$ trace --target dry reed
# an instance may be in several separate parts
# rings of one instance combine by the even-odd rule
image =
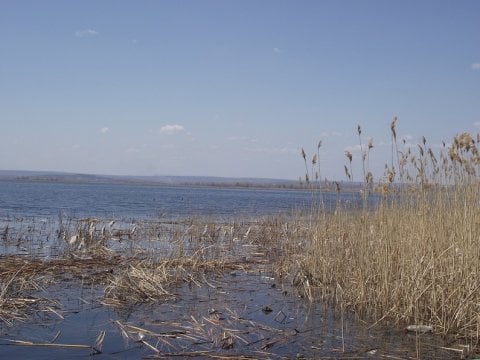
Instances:
[[[13,257],[7,257],[0,260],[0,321],[12,326],[14,321],[22,321],[27,319],[28,315],[33,309],[42,310],[48,309],[50,305],[54,305],[52,301],[40,297],[32,296],[32,293],[39,290],[46,282],[45,277],[36,275],[34,270],[35,266],[31,266],[30,262],[19,260]],[[54,312],[53,308],[49,309]]]
[[[175,285],[179,283],[186,282],[200,287],[202,276],[205,272],[221,271],[229,268],[231,269],[239,267],[235,264],[228,264],[221,260],[204,260],[193,257],[190,258],[165,260],[158,260],[150,259],[131,264],[125,269],[121,271],[113,277],[105,289],[105,298],[104,303],[111,305],[116,305],[127,304],[149,301],[154,301],[167,299],[175,297],[174,293],[170,289]]]
[[[309,226],[304,251],[290,252],[289,260],[282,263],[291,267],[287,270],[294,276],[294,280],[311,300],[321,297],[327,297],[371,320],[372,324],[385,323],[425,325],[431,326],[435,332],[469,339],[476,344],[480,339],[480,218],[477,213],[480,200],[480,168],[479,143],[466,132],[455,136],[450,147],[445,146],[436,157],[424,137],[416,149],[397,150],[396,118],[391,122],[392,140],[392,161],[379,185],[383,191],[374,209],[349,210],[338,206],[334,213],[316,209]],[[352,173],[345,167],[349,181]],[[347,153],[347,158],[351,164],[351,154]],[[366,183],[372,183],[369,175]]]

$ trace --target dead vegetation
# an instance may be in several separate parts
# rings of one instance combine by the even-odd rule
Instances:
[[[338,204],[335,211],[314,210],[309,224],[305,251],[290,251],[290,259],[284,262],[284,270],[294,275],[294,280],[311,300],[322,298],[330,299],[340,306],[354,311],[375,325],[386,323],[401,325],[430,326],[434,332],[466,339],[475,345],[480,339],[480,223],[478,216],[480,164],[479,157],[480,135],[475,137],[465,133],[455,136],[450,145],[445,143],[436,155],[425,138],[415,147],[397,145],[396,118],[391,123],[392,139],[392,161],[385,166],[385,175],[378,181],[382,191],[377,197],[378,203],[372,208],[365,207],[351,211]],[[365,152],[360,145],[364,174],[369,174],[368,161],[370,148]],[[363,184],[364,199],[373,193],[370,174]],[[353,157],[349,154],[348,180],[352,180],[351,163]]]
[[[0,320],[10,325],[17,321],[24,321],[36,313],[46,313],[58,317],[62,316],[62,304],[49,297],[48,287],[71,281],[87,286],[95,284],[104,290],[97,302],[121,311],[132,306],[148,303],[154,304],[177,300],[177,289],[185,285],[189,287],[208,287],[216,291],[216,286],[211,283],[212,277],[225,275],[234,281],[238,273],[259,271],[269,262],[267,249],[273,246],[276,241],[268,239],[280,237],[289,226],[281,227],[278,219],[261,219],[257,223],[247,222],[216,223],[191,220],[179,222],[155,222],[150,220],[134,224],[136,231],[130,238],[122,239],[114,238],[112,233],[103,230],[99,220],[84,219],[72,223],[59,232],[64,251],[60,257],[48,259],[25,256],[4,256],[0,258],[0,282],[2,286],[0,301]],[[208,315],[198,319],[193,316],[181,323],[156,323],[147,329],[119,321],[113,322],[126,341],[138,342],[153,352],[153,357],[167,354],[178,357],[231,358],[269,358],[268,348],[286,341],[289,335],[284,330],[277,330],[241,317],[233,312],[211,310]],[[13,339],[8,341],[17,346],[26,346],[89,349],[94,353],[100,352],[103,340],[99,333],[100,339],[95,345],[50,343]],[[244,346],[250,346],[249,355],[242,354]],[[82,246],[77,245],[78,239],[82,239]],[[125,228],[131,228],[132,224],[125,224]],[[74,244],[69,240],[76,239]]]
[[[246,265],[239,262],[235,263],[227,263],[222,260],[205,260],[193,257],[188,258],[163,260],[159,261],[145,260],[129,264],[126,268],[116,273],[110,280],[105,289],[105,296],[104,303],[111,305],[133,304],[141,302],[171,299],[175,297],[172,288],[181,283],[186,283],[199,287],[206,284],[205,275],[209,273],[235,269],[242,269]]]
[[[0,257],[0,320],[10,324],[16,320],[25,320],[31,311],[42,310],[41,304],[51,301],[41,296],[46,295],[48,286],[66,280],[81,280],[83,284],[100,284],[104,289],[104,297],[102,303],[112,306],[121,306],[143,302],[150,302],[170,299],[174,296],[172,289],[179,284],[186,283],[199,287],[205,285],[208,274],[246,269],[255,264],[263,263],[258,253],[253,250],[259,246],[249,243],[250,227],[243,223],[219,224],[190,219],[180,222],[156,222],[150,220],[133,224],[119,224],[114,228],[116,221],[91,219],[60,221],[60,228],[57,232],[61,245],[55,245],[64,248],[60,256],[49,259],[28,256],[8,255]],[[127,235],[120,237],[120,232]]]
[[[26,319],[28,315],[34,311],[45,311],[50,306],[55,305],[54,301],[40,297],[34,297],[30,295],[33,291],[38,291],[48,281],[43,277],[35,276],[34,266],[27,262],[17,260],[19,259],[10,258],[0,260],[0,320],[9,325],[12,325],[14,321],[21,321]]]
[[[148,358],[160,358],[168,354],[169,357],[197,357],[217,359],[264,359],[271,358],[273,354],[267,351],[273,346],[285,343],[301,334],[298,330],[277,329],[255,321],[245,319],[232,310],[226,308],[224,313],[211,308],[208,315],[197,318],[192,315],[188,318],[175,321],[164,321],[151,323],[146,327],[141,327],[115,320],[114,325],[118,328],[126,341],[142,343],[155,353]]]

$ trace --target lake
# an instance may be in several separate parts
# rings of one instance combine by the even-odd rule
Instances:
[[[177,186],[152,186],[113,184],[71,184],[32,182],[0,181],[0,217],[12,216],[21,217],[43,217],[56,216],[61,212],[77,217],[91,216],[128,218],[165,217],[172,218],[198,216],[221,217],[244,216],[253,217],[258,216],[284,214],[311,209],[314,204],[318,205],[322,198],[326,208],[333,208],[337,200],[337,193],[314,193],[304,190],[290,190],[242,188],[191,187]],[[345,203],[353,203],[361,201],[359,194],[345,194],[341,193],[339,200]]]

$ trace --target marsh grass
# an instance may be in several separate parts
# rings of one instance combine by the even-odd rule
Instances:
[[[55,312],[56,302],[53,300],[38,296],[32,296],[32,294],[41,291],[43,287],[49,282],[48,276],[44,274],[38,275],[38,267],[36,261],[31,261],[19,259],[11,255],[10,257],[2,258],[0,262],[0,320],[6,324],[11,325],[16,321],[23,321],[27,319],[29,315],[36,311],[49,312]]]
[[[117,306],[128,304],[144,302],[152,302],[162,300],[172,299],[176,297],[174,292],[175,286],[184,283],[199,287],[206,284],[205,274],[224,271],[228,269],[241,269],[241,265],[237,263],[227,263],[222,260],[208,260],[193,256],[194,257],[172,259],[168,260],[158,260],[150,259],[131,264],[113,277],[105,288],[105,297],[103,301],[105,304]]]
[[[321,298],[328,299],[370,321],[373,326],[382,323],[393,323],[398,325],[421,324],[432,326],[435,332],[468,339],[475,344],[480,340],[480,218],[478,210],[480,202],[480,173],[479,140],[466,133],[455,136],[450,147],[445,144],[436,156],[424,137],[416,148],[406,148],[400,151],[396,141],[396,119],[391,123],[392,139],[392,161],[377,185],[383,195],[375,209],[360,208],[356,210],[346,209],[338,204],[334,212],[316,211],[309,224],[305,249],[300,252],[290,251],[284,269],[294,276],[294,280],[311,300]],[[345,167],[349,181],[351,176],[350,167]],[[351,165],[351,154],[346,154]],[[367,175],[370,171],[364,167]]]
[[[40,296],[47,295],[49,286],[61,283],[66,280],[80,280],[83,286],[100,285],[104,291],[102,303],[113,306],[122,306],[145,302],[161,301],[175,297],[175,287],[186,283],[192,286],[208,286],[207,276],[233,270],[243,270],[263,261],[257,257],[247,256],[249,254],[264,255],[257,251],[258,244],[254,244],[260,225],[236,220],[229,223],[215,222],[203,219],[187,219],[179,221],[167,221],[150,219],[132,224],[113,220],[88,218],[82,219],[62,218],[59,222],[59,228],[56,232],[60,245],[64,250],[55,258],[36,258],[35,253],[21,257],[17,255],[0,255],[0,320],[11,325],[15,320],[26,320],[30,314],[45,310],[47,305],[54,310],[51,301]]]
[[[175,298],[175,287],[185,283],[197,287],[208,286],[207,276],[234,270],[243,270],[263,263],[264,253],[260,252],[259,237],[262,237],[259,230],[266,228],[260,223],[244,223],[236,221],[229,223],[202,222],[197,220],[190,220],[180,223],[172,224],[160,232],[158,238],[169,245],[160,251],[139,249],[133,257],[129,257],[124,266],[113,275],[105,288],[105,296],[103,302],[113,306],[122,306],[128,304],[144,302],[152,302]]]

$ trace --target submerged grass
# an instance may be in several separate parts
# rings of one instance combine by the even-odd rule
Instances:
[[[244,318],[235,312],[227,308],[223,314],[212,309],[209,313],[197,318],[193,315],[174,321],[164,321],[152,323],[142,327],[115,320],[114,325],[120,330],[124,339],[133,342],[140,342],[153,350],[155,354],[148,358],[180,357],[231,359],[269,359],[275,356],[267,351],[275,345],[284,343],[302,333],[297,330],[278,329],[249,319]],[[248,354],[244,349],[248,347]],[[277,354],[276,358],[280,358]]]

